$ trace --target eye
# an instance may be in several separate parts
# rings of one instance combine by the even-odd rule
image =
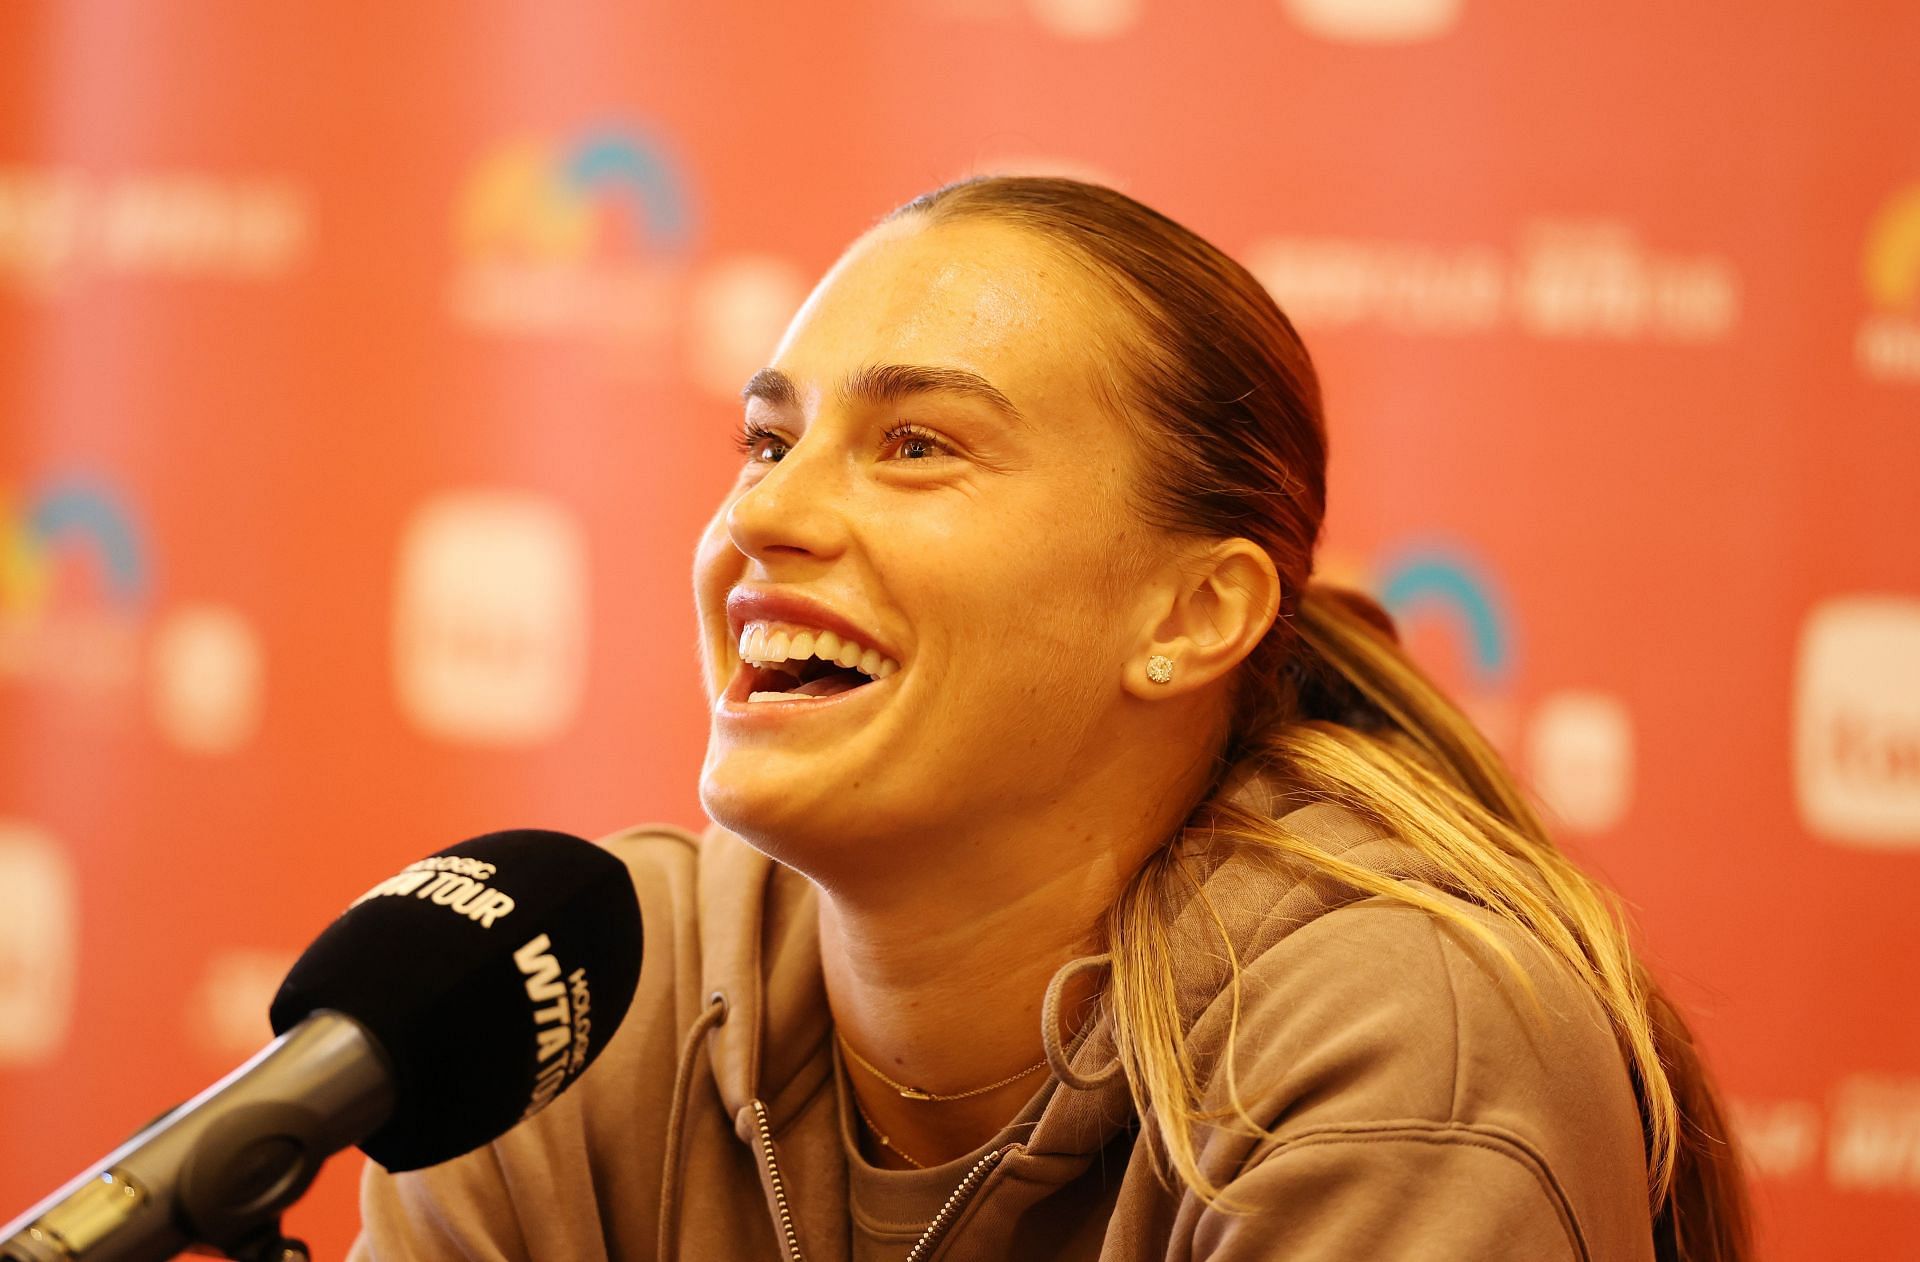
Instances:
[[[889,443],[899,443],[903,450],[910,448],[923,450],[930,449],[942,455],[952,455],[950,448],[931,432],[911,423],[900,423],[886,431],[882,438]],[[922,456],[909,462],[923,462],[927,457]]]
[[[766,443],[770,441],[786,446],[785,440],[773,431],[756,422],[745,422],[733,441],[744,457],[754,458]]]

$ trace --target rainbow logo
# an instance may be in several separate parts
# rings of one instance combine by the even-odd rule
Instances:
[[[464,190],[457,207],[457,238],[466,257],[564,265],[683,249],[690,235],[691,220],[684,183],[674,163],[658,143],[627,127],[605,126],[590,129],[564,145],[523,136],[502,143],[481,159]]]
[[[150,571],[138,532],[115,497],[99,487],[78,480],[55,484],[29,496],[16,511],[0,511],[0,613],[15,621],[39,618],[81,584],[93,587],[97,601],[114,610],[128,612],[142,604],[150,587]]]
[[[1898,192],[1885,204],[1869,229],[1863,256],[1863,278],[1870,301],[1881,310],[1900,312],[1920,307],[1920,183],[1915,183]]]
[[[1406,550],[1379,569],[1381,603],[1402,627],[1428,616],[1442,619],[1454,628],[1466,653],[1473,686],[1488,692],[1505,683],[1514,670],[1513,634],[1504,599],[1485,571],[1463,550],[1444,546],[1417,546]]]

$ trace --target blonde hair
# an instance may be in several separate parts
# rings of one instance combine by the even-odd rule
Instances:
[[[1211,1204],[1222,1192],[1198,1167],[1196,1127],[1257,1122],[1205,1112],[1171,970],[1173,909],[1179,904],[1187,840],[1226,841],[1425,910],[1490,945],[1532,995],[1532,981],[1497,935],[1450,901],[1327,852],[1216,792],[1233,771],[1272,769],[1298,804],[1332,801],[1370,820],[1444,869],[1457,891],[1540,944],[1592,990],[1609,1017],[1635,1089],[1648,1155],[1648,1195],[1661,1262],[1736,1262],[1751,1253],[1746,1183],[1713,1086],[1685,1024],[1632,953],[1628,922],[1616,897],[1563,856],[1499,758],[1469,721],[1401,650],[1392,619],[1366,595],[1310,581],[1325,508],[1326,437],[1316,374],[1293,325],[1246,270],[1182,225],[1111,189],[1061,178],[981,177],[932,190],[889,215],[994,219],[1038,233],[1110,290],[1123,314],[1114,379],[1096,384],[1148,457],[1133,495],[1137,515],[1172,536],[1249,537],[1264,546],[1281,577],[1282,599],[1274,626],[1236,671],[1227,740],[1216,758],[1214,786],[1177,834],[1139,869],[1107,918],[1112,971],[1106,999],[1135,1103],[1171,1173]]]

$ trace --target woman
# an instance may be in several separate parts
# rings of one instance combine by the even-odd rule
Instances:
[[[649,944],[634,1015],[579,1087],[491,1147],[418,1175],[366,1174],[361,1258],[1732,1259],[1747,1256],[1745,1194],[1716,1099],[1683,1025],[1633,958],[1616,901],[1559,855],[1495,755],[1399,650],[1389,618],[1367,598],[1309,582],[1324,509],[1326,443],[1313,368],[1290,323],[1246,271],[1185,229],[1110,189],[1059,179],[991,178],[949,185],[900,208],[852,246],[799,311],[771,364],[747,385],[742,470],[699,546],[694,579],[713,724],[700,789],[713,825],[703,838],[653,827],[608,842],[634,868]]]

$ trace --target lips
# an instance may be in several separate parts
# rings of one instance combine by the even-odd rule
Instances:
[[[827,630],[904,664],[902,655],[873,630],[862,626],[819,599],[793,589],[752,587],[744,584],[734,588],[728,595],[726,604],[731,643],[737,644],[746,624],[755,621],[773,621],[803,624],[821,630]]]

